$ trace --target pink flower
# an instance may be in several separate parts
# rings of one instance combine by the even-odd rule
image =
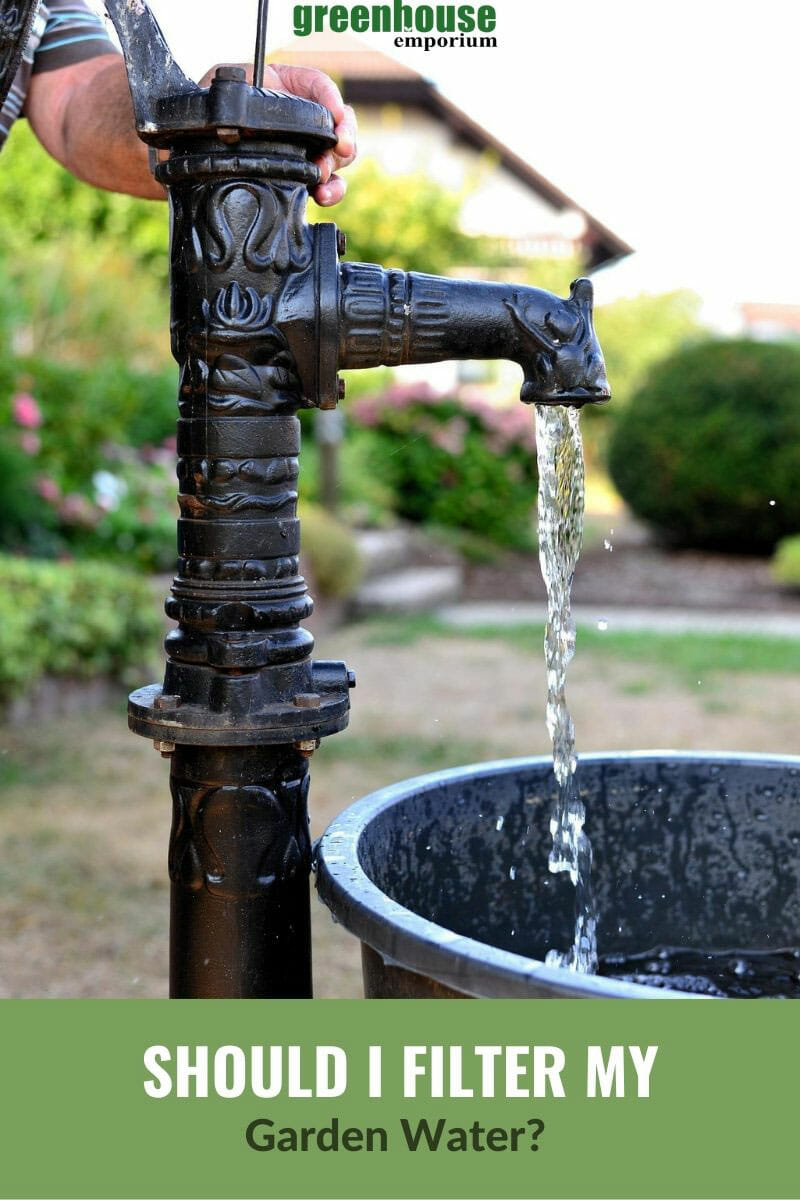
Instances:
[[[39,496],[47,502],[53,504],[57,503],[60,498],[60,489],[56,481],[49,477],[45,476],[39,476],[36,481],[36,489]]]
[[[27,393],[18,393],[12,399],[12,408],[15,421],[24,428],[33,430],[39,428],[43,422],[43,418],[39,408],[33,396]]]
[[[378,427],[392,411],[401,412],[416,404],[433,405],[442,399],[441,394],[436,392],[427,382],[415,382],[395,383],[378,395],[369,395],[361,397],[351,409],[351,415],[358,424],[365,427]]]
[[[368,427],[374,427],[379,423],[380,412],[378,402],[376,398],[372,396],[365,396],[354,405],[351,411],[354,418],[361,426]]]
[[[465,441],[468,431],[467,422],[462,418],[454,418],[431,433],[431,439],[435,445],[447,453],[455,457],[463,453]]]
[[[60,507],[60,516],[67,524],[80,525],[89,527],[95,525],[97,518],[97,512],[87,498],[78,493],[70,493],[62,499]]]
[[[24,453],[32,457],[38,454],[41,447],[41,442],[39,436],[35,433],[27,430],[20,434],[19,442],[20,446]]]

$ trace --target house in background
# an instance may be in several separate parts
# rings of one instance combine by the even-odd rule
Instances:
[[[375,161],[387,175],[424,174],[449,190],[467,194],[460,214],[464,233],[488,237],[502,256],[511,259],[548,259],[577,260],[586,272],[631,254],[632,248],[572,198],[539,173],[440,92],[434,84],[398,60],[378,52],[356,38],[345,35],[315,34],[274,52],[274,61],[316,67],[335,78],[346,101],[356,109],[359,125],[359,158]],[[519,383],[519,369],[513,364],[448,363],[399,369],[404,379],[423,379],[442,392],[466,383],[480,384],[500,402],[507,402]],[[459,274],[477,274],[467,263]],[[505,271],[499,277],[512,278],[516,273]]]
[[[744,302],[739,307],[742,330],[745,336],[764,341],[800,341],[800,305],[791,304]]]
[[[359,155],[376,161],[387,174],[403,175],[421,171],[449,190],[470,189],[461,214],[464,233],[489,237],[516,258],[578,258],[586,271],[607,264],[632,252],[631,247],[444,96],[434,84],[404,64],[349,36],[318,34],[300,40],[274,54],[275,61],[318,67],[336,79],[346,101],[356,109],[359,122]]]

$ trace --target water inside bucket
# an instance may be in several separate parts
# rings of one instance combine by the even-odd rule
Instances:
[[[720,998],[800,998],[800,948],[790,948],[760,951],[744,950],[709,951],[683,947],[657,947],[644,953],[602,956],[599,963],[599,974],[631,983],[657,988],[666,988]]]

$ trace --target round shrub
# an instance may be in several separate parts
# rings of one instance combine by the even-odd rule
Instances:
[[[675,545],[748,553],[769,553],[780,538],[800,528],[800,350],[788,345],[734,340],[706,342],[683,350],[657,366],[626,408],[617,414],[610,445],[609,466],[614,483],[635,514]]]
[[[357,545],[350,530],[330,514],[316,505],[302,504],[299,511],[302,536],[302,553],[306,569],[310,577],[311,590],[324,598],[345,599],[352,595],[361,580],[361,563]]]

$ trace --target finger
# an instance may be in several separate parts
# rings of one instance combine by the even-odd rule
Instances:
[[[313,195],[316,203],[322,207],[329,207],[339,202],[344,196],[347,189],[346,181],[334,173],[330,178],[327,183],[319,185],[314,191]]]
[[[333,170],[337,171],[350,165],[356,159],[356,152],[345,156],[338,154],[335,149],[333,153]]]
[[[326,74],[316,68],[279,65],[275,65],[274,69],[281,81],[281,85],[299,96],[311,99],[327,108],[333,115],[337,140],[335,151],[341,166],[349,165],[356,156],[357,120],[353,107],[345,105],[338,87]]]
[[[348,165],[356,158],[357,148],[357,119],[353,108],[349,105],[344,105],[342,118],[337,123],[335,129],[338,141],[335,150],[340,159],[340,166]]]
[[[296,95],[313,100],[327,108],[332,113],[335,124],[339,124],[345,117],[345,106],[340,92],[333,80],[316,68],[274,64],[273,68],[281,78],[283,86]]]
[[[336,167],[335,158],[333,152],[327,152],[315,160],[315,164],[318,168],[320,172],[320,184],[326,184],[333,174]]]

